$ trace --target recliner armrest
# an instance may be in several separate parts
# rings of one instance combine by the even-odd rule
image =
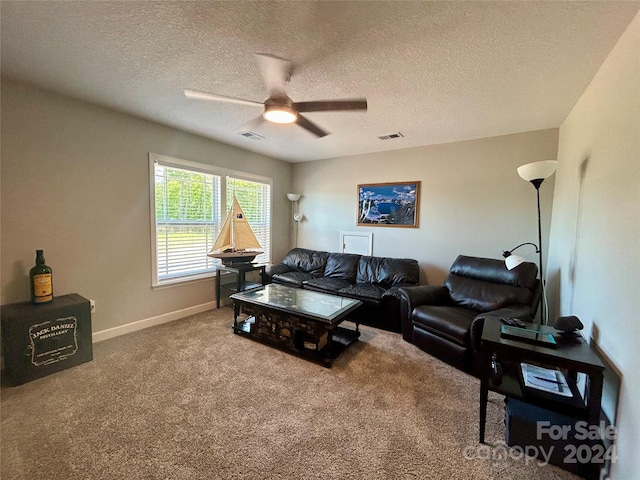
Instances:
[[[404,340],[412,343],[413,328],[411,317],[412,312],[417,306],[426,304],[435,305],[447,304],[450,300],[448,289],[442,285],[418,285],[414,286],[401,287],[397,291],[400,297],[400,305],[401,327]]]
[[[417,285],[416,286],[400,287],[398,291],[403,302],[406,302],[409,314],[417,306],[426,304],[435,305],[445,304],[449,302],[450,298],[448,290],[444,285]]]

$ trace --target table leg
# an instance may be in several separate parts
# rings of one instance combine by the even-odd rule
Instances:
[[[236,335],[238,332],[238,326],[237,319],[240,313],[240,302],[234,300],[233,305],[234,303],[234,316],[233,327],[233,331]]]
[[[240,292],[243,291],[244,287],[244,272],[240,271],[237,273],[237,277],[236,279],[237,283],[236,287],[236,292]]]
[[[221,280],[220,270],[218,269],[216,272],[215,288],[216,294],[216,308],[219,309],[220,307],[220,302],[221,288],[220,284]]]
[[[602,393],[603,389],[603,376],[601,372],[589,375],[588,380],[588,393],[587,406],[588,422],[592,425],[598,425],[600,418]]]
[[[488,376],[484,374],[481,380],[480,399],[479,422],[479,442],[484,444],[485,435],[486,417],[488,398]]]

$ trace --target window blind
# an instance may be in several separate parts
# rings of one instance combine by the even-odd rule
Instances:
[[[262,263],[267,263],[270,258],[270,216],[271,197],[270,199],[271,188],[270,184],[250,180],[232,176],[227,176],[227,212],[231,207],[235,195],[250,225],[264,252],[256,257],[255,262]]]
[[[156,162],[155,169],[156,241],[157,267],[157,282],[173,278],[201,274],[213,270],[214,260],[206,255],[211,248],[221,229],[221,176],[167,166]]]
[[[150,153],[152,180],[151,203],[155,214],[152,219],[152,241],[154,266],[153,286],[211,276],[220,260],[207,256],[217,238],[235,195],[238,200],[253,231],[262,247],[263,253],[256,257],[256,262],[268,262],[270,257],[271,184],[269,179],[261,180],[246,174],[226,172],[219,168]]]

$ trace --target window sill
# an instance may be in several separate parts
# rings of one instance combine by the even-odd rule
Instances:
[[[182,286],[190,284],[200,283],[213,280],[215,277],[215,272],[206,272],[208,273],[196,276],[192,276],[185,278],[179,278],[169,279],[165,280],[160,283],[152,283],[151,288],[153,290],[157,290],[179,286]]]

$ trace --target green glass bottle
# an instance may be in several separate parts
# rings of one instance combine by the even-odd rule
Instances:
[[[53,301],[52,274],[52,269],[46,265],[43,253],[43,250],[36,250],[36,264],[30,271],[31,297],[32,304],[38,304],[47,303]]]

